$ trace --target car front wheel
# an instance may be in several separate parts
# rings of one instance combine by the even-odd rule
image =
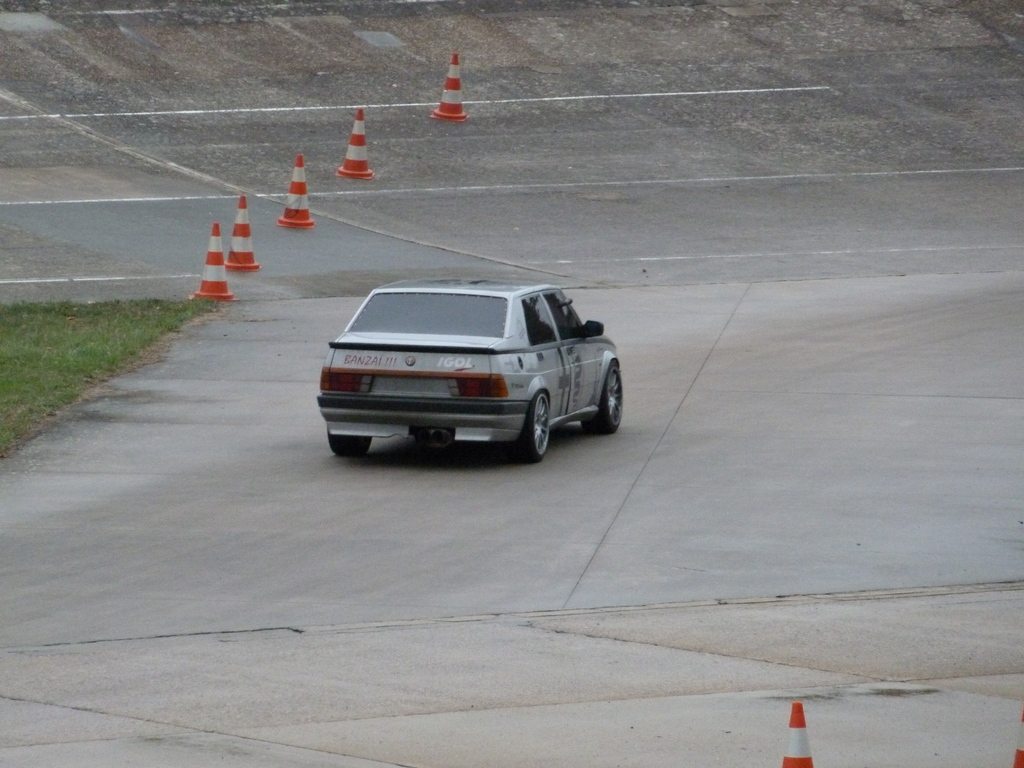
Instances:
[[[541,391],[536,394],[529,405],[521,434],[515,443],[513,450],[517,459],[526,463],[536,463],[542,460],[548,448],[550,433],[550,401],[547,392]]]
[[[328,433],[328,441],[331,449],[337,456],[352,457],[359,457],[363,456],[368,452],[372,438],[368,437],[345,435],[337,435]]]
[[[583,430],[588,433],[609,434],[613,433],[618,429],[621,422],[623,406],[623,386],[620,369],[617,362],[613,361],[610,366],[605,378],[597,415],[592,419],[582,423]]]

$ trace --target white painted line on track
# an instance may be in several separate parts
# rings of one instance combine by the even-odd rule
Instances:
[[[90,204],[134,203],[141,202],[171,202],[201,200],[237,199],[237,195],[226,195],[178,196],[164,196],[117,198],[101,198],[48,200],[14,201],[0,201],[0,206],[4,207],[21,206],[55,205]],[[259,195],[259,197],[272,197],[269,195]],[[286,194],[281,194],[280,197],[285,198]]]
[[[174,13],[180,10],[176,8],[168,8],[125,9],[76,11],[66,12],[75,15],[82,16],[97,15],[118,15],[141,14],[159,14]],[[283,4],[259,5],[254,6],[251,10],[273,10],[286,9],[292,7],[288,2]]]
[[[320,198],[365,196],[411,195],[429,193],[505,192],[609,187],[710,185],[748,182],[752,183],[763,182],[889,178],[973,174],[1015,173],[1024,171],[1024,166],[952,169],[932,169],[901,171],[879,171],[785,174],[753,176],[591,181],[437,187],[338,190],[323,192],[307,192],[307,197]],[[12,201],[0,201],[0,207],[51,205],[97,204],[236,199],[234,194],[170,196]],[[283,202],[288,195],[284,191],[275,193],[247,193],[250,197]]]
[[[159,9],[151,8],[149,9],[119,9],[92,11],[80,11],[72,12],[73,15],[125,15],[138,14],[165,13],[168,9]]]
[[[201,275],[195,274],[136,276],[108,276],[86,277],[38,278],[8,279],[0,279],[0,285],[48,284],[57,283],[102,282],[134,281],[178,279],[199,277]]]
[[[26,115],[10,115],[0,116],[0,121],[47,119],[74,119],[140,117],[158,117],[289,113],[339,110],[401,108],[420,108],[437,106],[435,102],[425,102],[298,106],[171,110],[133,111],[98,113],[57,113]],[[671,98],[830,91],[830,86],[806,86],[797,87],[659,92],[540,97],[488,100],[464,100],[462,104],[479,105],[531,103],[543,102],[548,103],[577,101],[640,98]]]
[[[580,264],[685,261],[692,260],[719,259],[738,259],[827,256],[866,254],[899,254],[921,252],[993,251],[1001,250],[1024,251],[1024,243],[1014,245],[931,246],[874,249],[868,248],[810,251],[773,252],[738,254],[711,254],[641,257],[613,259],[532,261],[525,262],[538,265],[551,264]]]
[[[474,185],[446,187],[407,188],[380,190],[363,189],[357,190],[343,190],[328,192],[308,192],[307,197],[320,197],[405,194],[445,192],[514,191],[544,189],[568,189],[594,187],[617,187],[667,185],[707,185],[729,183],[802,180],[821,180],[855,178],[876,178],[935,175],[1003,173],[1024,171],[1024,166],[1007,167],[951,169],[932,169],[901,171],[880,171],[780,174],[757,176],[716,177],[563,182],[492,185]],[[284,197],[280,194],[269,195],[258,194],[257,197]]]
[[[825,91],[834,90],[828,86],[806,86],[802,87],[789,87],[693,91],[655,92],[636,94],[614,94],[544,97],[478,101],[464,100],[463,104],[490,104],[552,102],[610,99],[708,96],[802,92]]]
[[[81,16],[100,15],[158,14],[179,13],[179,8],[165,8],[126,9],[106,10],[74,11],[64,13]],[[278,3],[248,6],[248,10],[262,11],[267,10],[283,10],[295,8],[291,3]],[[433,3],[441,3],[448,2],[452,0],[391,0],[392,3],[406,4]]]

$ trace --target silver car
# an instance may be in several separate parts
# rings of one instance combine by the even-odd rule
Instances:
[[[617,431],[623,414],[623,384],[615,347],[599,321],[581,322],[564,292],[554,285],[524,285],[478,280],[414,280],[388,284],[370,293],[345,330],[330,346],[321,374],[319,406],[327,425],[329,447],[340,456],[361,456],[368,451],[372,437],[407,437],[436,448],[458,441],[508,442],[515,457],[526,462],[540,462],[548,448],[550,429],[576,420],[586,432],[609,434]]]

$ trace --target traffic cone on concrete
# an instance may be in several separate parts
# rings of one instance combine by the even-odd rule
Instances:
[[[248,215],[246,195],[240,195],[237,212],[232,234],[230,250],[224,267],[230,271],[256,271],[260,269],[260,265],[255,262],[251,237],[251,229]]]
[[[1024,712],[1022,712],[1022,719],[1019,733],[1018,742],[1013,768],[1024,768]]]
[[[464,121],[469,117],[462,108],[459,53],[455,52],[452,56],[446,81],[440,104],[432,113],[432,117],[452,121]]]
[[[296,159],[284,213],[276,222],[280,226],[295,228],[311,228],[315,226],[315,222],[311,219],[308,208],[307,191],[305,176],[303,154],[298,154]]]
[[[789,740],[787,752],[783,759],[782,768],[813,768],[813,762],[811,757],[802,702],[793,702],[789,726]]]
[[[218,223],[214,223],[212,227],[206,261],[202,275],[200,290],[193,294],[193,298],[204,298],[229,301],[236,299],[228,290],[222,247],[220,228]]]
[[[374,173],[368,166],[364,121],[364,108],[357,108],[346,155],[343,165],[337,169],[337,175],[341,177],[368,180],[372,178]]]

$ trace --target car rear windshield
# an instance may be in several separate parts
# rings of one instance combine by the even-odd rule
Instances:
[[[406,293],[383,293],[374,295],[354,320],[349,330],[355,332],[405,333],[503,338],[507,307],[506,298],[490,296],[412,292]]]

